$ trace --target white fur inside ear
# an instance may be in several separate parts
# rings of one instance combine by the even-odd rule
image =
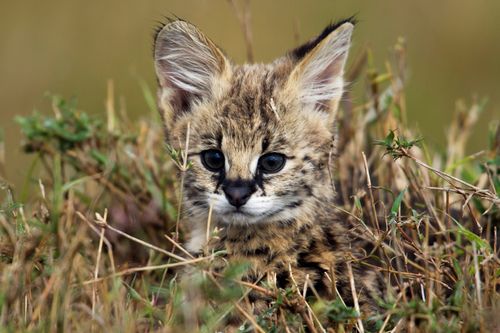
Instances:
[[[164,62],[164,67],[166,70],[163,74],[167,76],[171,84],[184,91],[195,94],[200,94],[204,93],[206,89],[210,87],[215,69],[217,69],[217,61],[208,47],[193,36],[180,34],[169,40],[169,53],[159,58],[159,62]]]
[[[205,97],[209,96],[211,90],[216,76],[223,70],[222,65],[222,55],[215,45],[193,26],[185,22],[178,21],[168,25],[159,33],[155,45],[155,62],[157,75],[164,90],[175,90],[180,91],[194,97]]]
[[[352,32],[352,25],[348,23],[339,28],[319,44],[316,48],[311,51],[311,55],[307,56],[304,60],[299,78],[299,98],[304,104],[313,106],[319,109],[327,108],[333,100],[338,101],[342,96],[344,88],[344,79],[343,81],[344,68],[350,45],[350,40]]]

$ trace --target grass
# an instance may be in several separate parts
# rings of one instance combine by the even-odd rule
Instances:
[[[278,289],[272,281],[251,284],[240,279],[247,267],[245,263],[229,265],[219,274],[213,267],[220,264],[220,253],[212,253],[200,258],[191,257],[182,247],[184,236],[180,216],[183,173],[190,168],[183,151],[174,151],[164,145],[162,125],[152,120],[129,121],[125,112],[116,111],[111,83],[105,119],[90,116],[79,109],[74,101],[51,95],[53,116],[34,115],[16,118],[25,137],[24,150],[35,157],[27,178],[28,187],[17,191],[2,179],[0,202],[0,326],[2,331],[114,331],[211,332],[223,330],[223,318],[236,312],[247,319],[240,331],[291,332],[407,331],[412,332],[500,332],[500,263],[498,253],[498,228],[500,224],[500,131],[498,123],[491,126],[489,147],[473,155],[465,155],[465,145],[484,104],[477,100],[459,110],[447,133],[447,149],[437,152],[407,126],[404,87],[404,43],[399,42],[394,50],[395,62],[380,73],[371,64],[369,52],[363,52],[347,74],[348,81],[366,82],[365,103],[354,104],[352,94],[347,93],[339,115],[339,150],[333,177],[338,193],[337,214],[362,230],[374,244],[374,250],[366,257],[377,257],[382,264],[378,269],[398,288],[381,303],[382,313],[375,318],[365,318],[354,308],[347,307],[341,299],[331,300],[304,298],[306,286],[296,286],[286,290]],[[254,314],[246,311],[250,289],[271,299],[271,307],[262,313]],[[151,105],[151,93],[143,83],[142,88]],[[189,271],[189,280],[178,278],[182,271]],[[5,160],[0,142],[0,171]]]

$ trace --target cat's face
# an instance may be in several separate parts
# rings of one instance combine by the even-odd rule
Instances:
[[[192,165],[185,175],[184,202],[188,215],[207,216],[209,211],[219,220],[231,224],[250,224],[262,222],[289,222],[300,214],[312,214],[317,201],[328,200],[333,194],[329,171],[333,142],[334,115],[343,89],[342,76],[353,24],[347,22],[327,31],[311,42],[268,65],[234,66],[214,44],[193,26],[185,22],[176,21],[166,25],[158,34],[155,45],[156,70],[160,84],[159,101],[171,145],[178,148],[188,147],[188,155]]]

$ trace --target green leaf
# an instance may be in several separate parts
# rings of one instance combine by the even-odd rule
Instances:
[[[62,186],[62,192],[65,193],[70,189],[75,186],[79,184],[83,183],[88,180],[93,179],[93,177],[91,176],[85,176],[80,178],[79,178],[70,182],[66,183]]]
[[[458,227],[458,232],[471,242],[474,242],[479,248],[484,249],[491,251],[490,245],[489,245],[487,241],[483,239],[482,238],[471,231],[462,226],[457,220],[452,217],[451,218],[455,223]]]
[[[108,161],[108,160],[107,156],[95,149],[91,149],[90,152],[90,156],[94,158],[99,164],[104,166],[107,165]]]
[[[384,140],[385,145],[390,146],[391,146],[394,140],[395,134],[393,130],[390,130],[390,131]]]
[[[391,211],[391,216],[397,216],[398,211],[402,201],[404,194],[406,191],[406,189],[405,189],[401,191],[395,200],[392,206]]]

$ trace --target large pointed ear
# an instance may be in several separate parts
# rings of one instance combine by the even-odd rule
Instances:
[[[159,104],[166,126],[170,126],[172,121],[181,114],[190,111],[195,104],[207,99],[213,98],[221,88],[222,79],[230,69],[230,63],[219,48],[193,25],[181,20],[177,20],[167,24],[157,33],[154,46],[155,69],[160,86],[159,97]]]
[[[290,76],[287,83],[287,90],[292,91],[304,108],[318,110],[327,112],[331,115],[335,113],[343,93],[344,85],[343,77],[345,64],[347,59],[353,27],[353,23],[349,21],[345,21],[338,24],[329,26],[319,36],[293,51],[290,55],[292,58],[296,59],[297,63]]]

